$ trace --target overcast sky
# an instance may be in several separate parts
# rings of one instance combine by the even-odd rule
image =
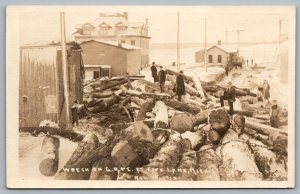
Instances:
[[[180,11],[180,42],[186,42],[197,43],[204,42],[204,18],[207,18],[207,42],[215,42],[218,40],[226,41],[226,28],[228,31],[228,38],[229,42],[237,42],[237,34],[236,30],[243,30],[240,34],[240,41],[245,42],[270,41],[277,40],[279,28],[279,20],[282,20],[282,33],[288,33],[288,18],[287,14],[270,12],[261,10],[259,11],[249,7],[249,9],[245,8],[242,11],[238,8],[233,9],[233,11],[228,10],[224,11],[219,9],[213,9],[205,10],[200,7],[197,9],[188,9],[185,7],[181,9],[173,9],[159,8],[155,9],[147,8],[143,10],[135,8],[125,9],[115,9],[110,7],[110,9],[85,9],[84,11],[66,10],[66,34],[68,41],[73,39],[72,33],[75,31],[75,25],[95,20],[99,15],[100,12],[113,11],[127,11],[129,15],[129,22],[136,22],[144,21],[147,17],[149,21],[149,36],[151,36],[151,43],[163,43],[176,42],[177,22],[177,12]],[[36,42],[46,43],[53,40],[58,41],[60,38],[60,17],[59,12],[55,11],[36,10],[34,11],[27,11],[20,14],[20,43],[23,45],[29,43],[38,43]]]

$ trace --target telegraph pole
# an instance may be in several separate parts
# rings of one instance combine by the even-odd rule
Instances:
[[[63,81],[64,95],[65,101],[66,123],[66,129],[69,129],[71,126],[70,120],[70,116],[69,97],[68,79],[68,75],[67,71],[68,71],[67,65],[66,52],[66,44],[65,25],[65,13],[63,12],[60,13],[61,35],[61,39],[62,57],[62,61],[63,77]]]
[[[207,31],[206,20],[206,16],[205,18],[205,49],[204,58],[205,70],[207,73]]]
[[[181,71],[180,70],[180,29],[179,31],[180,27],[180,15],[178,11],[177,16],[177,72]]]
[[[245,30],[239,30],[241,29],[237,30],[236,29],[238,40],[238,47],[237,45],[238,49],[237,47],[238,55],[239,55],[240,41],[240,32],[243,32]]]

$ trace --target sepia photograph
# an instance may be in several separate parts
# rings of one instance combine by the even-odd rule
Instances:
[[[295,188],[295,18],[295,6],[80,6],[8,6],[6,34],[7,52],[6,74],[7,124],[7,187],[12,188]]]

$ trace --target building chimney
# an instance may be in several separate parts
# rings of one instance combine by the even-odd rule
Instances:
[[[221,45],[221,40],[218,40],[217,43],[217,45]]]

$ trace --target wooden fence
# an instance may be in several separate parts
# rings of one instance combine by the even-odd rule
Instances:
[[[57,122],[62,128],[66,125],[67,119],[65,114],[64,105],[65,101],[64,97],[62,63],[62,56],[61,51],[57,45],[49,45],[45,46],[21,47],[20,52],[20,65],[19,110],[19,127],[37,127],[41,121],[47,119]],[[83,79],[83,69],[81,55],[81,51],[68,51],[68,70],[69,95],[70,106],[72,106],[76,98],[80,102],[82,101]]]

